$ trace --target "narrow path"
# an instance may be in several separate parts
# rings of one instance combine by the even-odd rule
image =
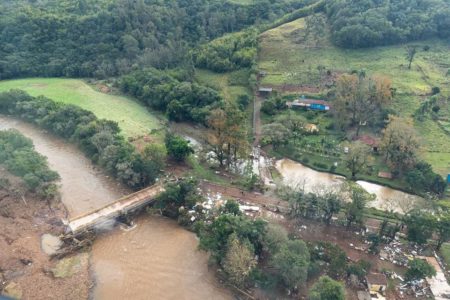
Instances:
[[[254,139],[253,146],[258,146],[260,142],[261,136],[261,122],[260,113],[262,102],[262,98],[257,95],[255,92],[254,97],[254,102],[253,123],[253,129]]]

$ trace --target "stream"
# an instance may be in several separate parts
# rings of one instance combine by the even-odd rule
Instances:
[[[92,292],[93,299],[228,299],[232,299],[232,294],[219,284],[213,272],[208,269],[208,254],[197,249],[198,242],[194,234],[185,230],[174,221],[161,217],[143,215],[136,219],[136,226],[129,230],[124,230],[119,227],[98,236],[93,246],[90,260],[95,287]],[[22,121],[0,115],[0,129],[14,128],[32,140],[37,151],[48,158],[49,166],[61,175],[60,185],[61,199],[72,218],[115,200],[131,192],[106,176],[92,165],[76,147]]]

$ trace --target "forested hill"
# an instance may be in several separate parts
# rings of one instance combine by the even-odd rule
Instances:
[[[435,36],[443,38],[450,38],[450,0],[331,0],[327,2],[326,8],[334,42],[339,46],[347,48],[357,48],[400,43],[428,38]]]
[[[279,0],[275,1],[263,0],[241,6],[238,1],[210,0],[75,0],[2,0],[0,4],[0,79],[30,76],[107,77],[128,73],[136,66],[163,68],[177,66],[187,61],[186,56],[188,49],[229,32],[238,31],[246,27],[276,19],[284,14],[314,2],[313,0]]]

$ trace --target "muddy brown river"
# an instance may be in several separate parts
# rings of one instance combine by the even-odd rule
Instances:
[[[207,267],[208,255],[196,249],[198,242],[194,234],[178,226],[176,222],[160,217],[143,215],[136,220],[136,226],[128,231],[117,227],[112,230],[99,236],[94,244],[90,259],[95,285],[91,295],[93,299],[192,299],[232,299],[232,295],[219,284],[214,274]],[[76,147],[50,135],[24,122],[0,115],[0,129],[15,128],[32,140],[37,151],[48,158],[50,167],[61,175],[61,200],[66,206],[71,217],[78,215],[99,207],[130,192],[96,169]]]

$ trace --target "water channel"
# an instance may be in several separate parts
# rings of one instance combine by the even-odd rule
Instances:
[[[216,277],[207,267],[207,254],[196,249],[198,242],[194,234],[185,230],[172,221],[161,217],[143,215],[136,220],[137,227],[130,230],[123,230],[118,227],[97,237],[92,250],[91,263],[95,284],[93,299],[232,299],[231,294],[218,283]],[[50,135],[24,122],[0,115],[0,129],[14,128],[32,140],[37,151],[48,158],[50,167],[61,175],[61,199],[68,209],[70,218],[99,207],[130,192],[111,179],[105,176],[91,164],[76,147]]]
[[[282,176],[284,184],[294,188],[299,188],[303,189],[307,192],[314,192],[324,188],[338,189],[345,181],[344,177],[324,172],[320,172],[316,171],[290,159],[281,159],[276,162],[275,167]],[[392,211],[400,213],[404,213],[422,203],[424,199],[418,196],[413,195],[387,187],[380,185],[364,181],[355,182],[368,192],[376,195],[376,199],[368,203],[368,207],[373,207],[382,210]]]

